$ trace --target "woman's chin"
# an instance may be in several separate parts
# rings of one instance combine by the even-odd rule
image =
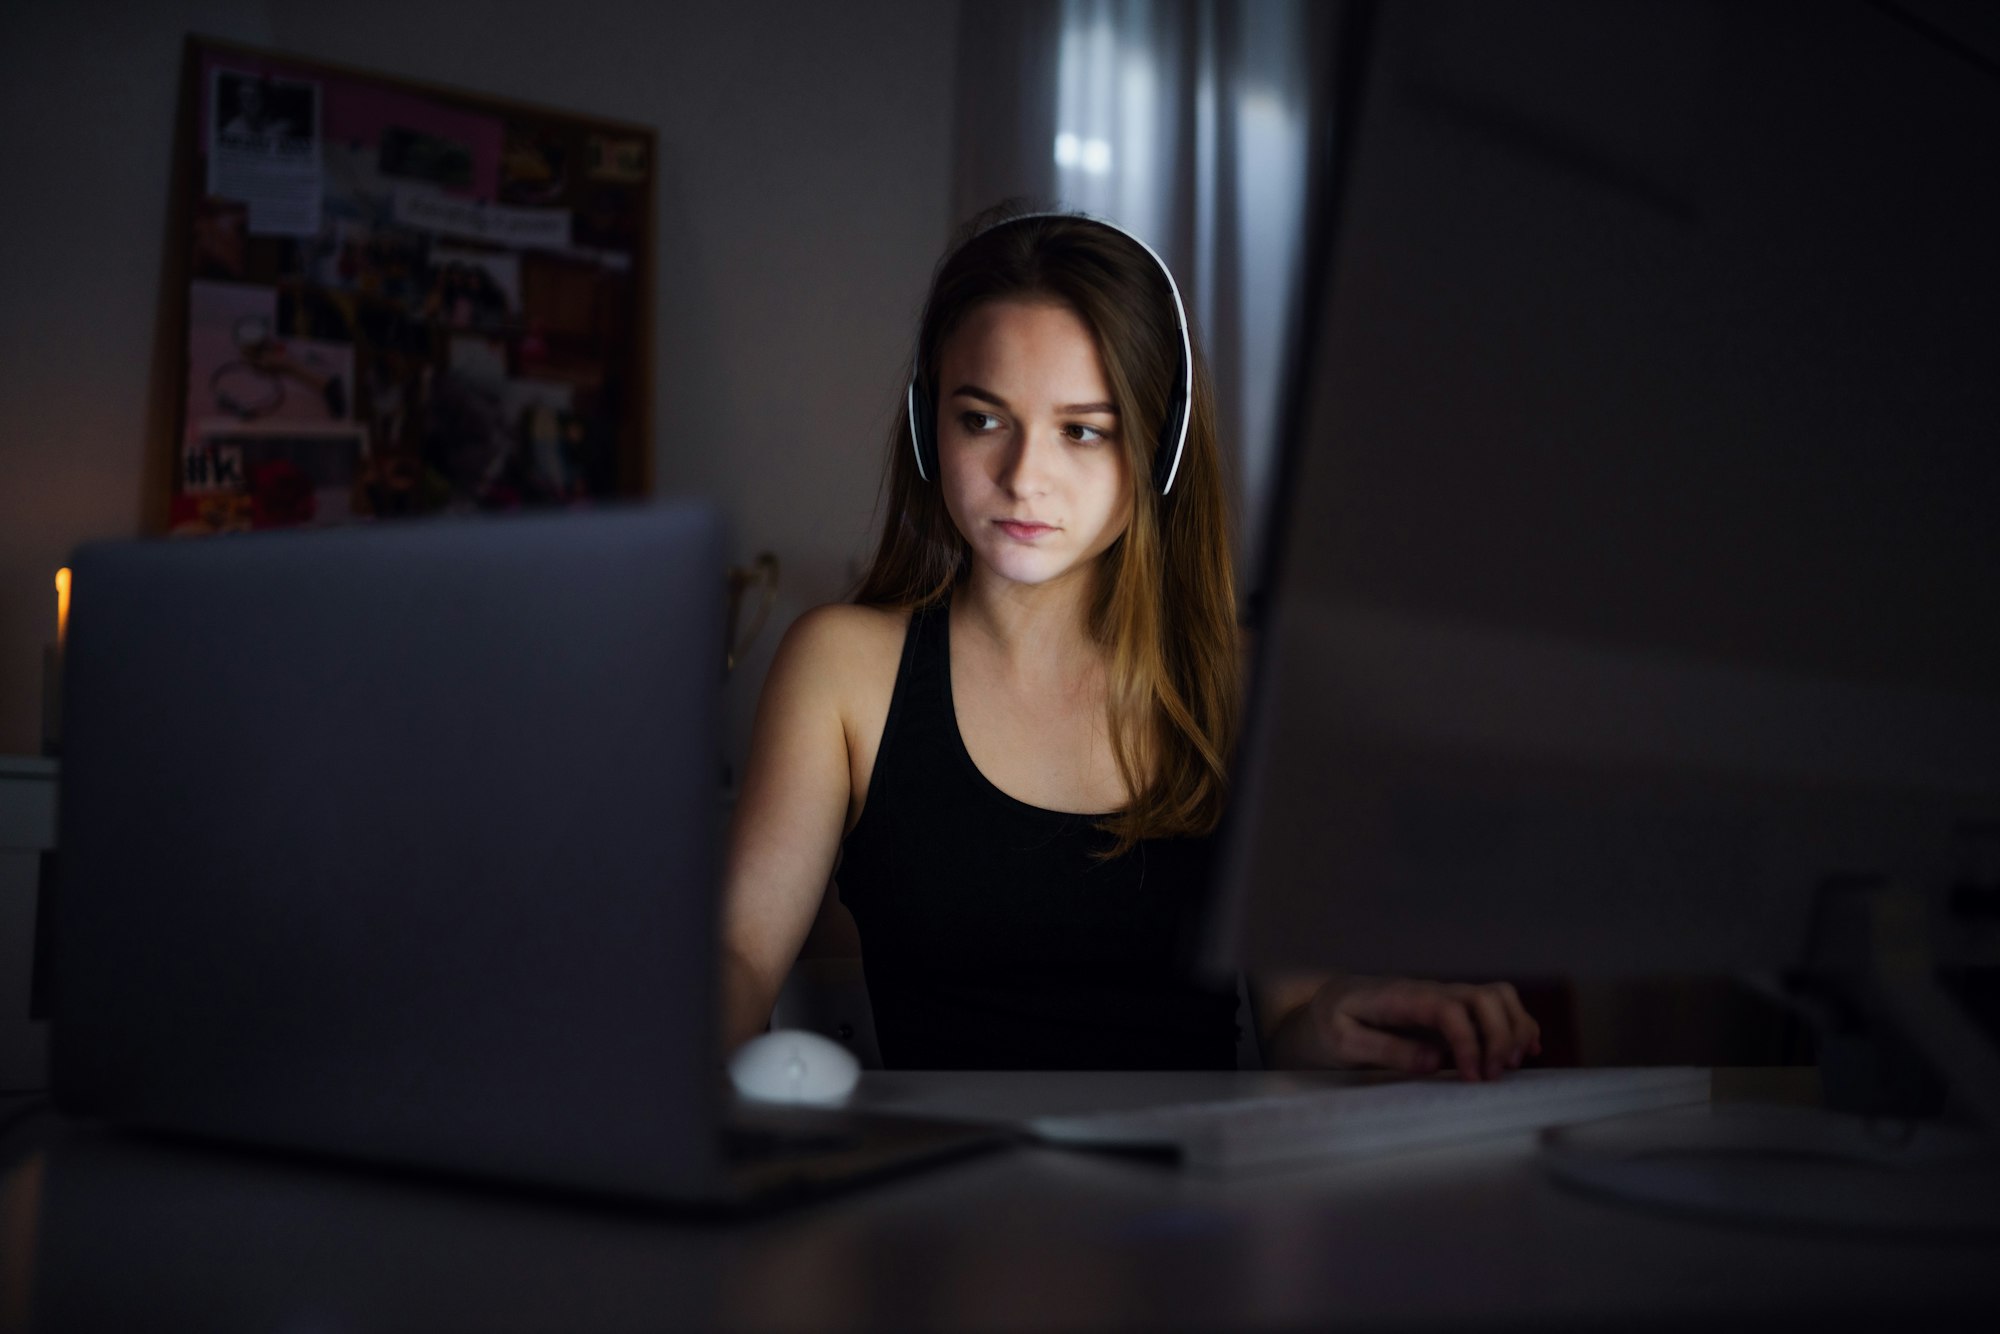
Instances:
[[[981,553],[989,572],[1006,582],[1031,586],[1039,586],[1054,583],[1073,571],[1073,562],[1057,553],[1017,549],[1006,551]]]

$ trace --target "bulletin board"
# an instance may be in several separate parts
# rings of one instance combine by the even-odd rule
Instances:
[[[167,278],[186,315],[167,314],[182,336],[163,528],[178,535],[352,523],[382,517],[578,504],[646,493],[649,484],[652,221],[656,140],[652,129],[192,38],[184,68],[179,194],[186,202],[172,246],[185,257],[185,279]]]

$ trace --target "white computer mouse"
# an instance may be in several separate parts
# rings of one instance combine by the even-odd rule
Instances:
[[[739,1048],[729,1061],[729,1074],[736,1091],[745,1098],[782,1103],[835,1104],[846,1101],[859,1079],[859,1064],[855,1056],[839,1043],[813,1032],[800,1030],[775,1030],[752,1039]]]

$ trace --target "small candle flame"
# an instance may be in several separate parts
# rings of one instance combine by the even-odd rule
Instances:
[[[70,608],[72,575],[68,566],[58,570],[54,581],[57,594],[58,632],[57,644],[59,648],[64,645]]]

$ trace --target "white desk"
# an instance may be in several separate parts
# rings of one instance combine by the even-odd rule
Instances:
[[[1009,1150],[755,1220],[727,1223],[124,1139],[39,1119],[0,1142],[0,1328],[196,1330],[858,1328],[1722,1327],[1753,1314],[1763,1327],[1912,1329],[2000,1301],[2000,1250],[1986,1244],[1918,1244],[1762,1233],[1630,1212],[1561,1191],[1539,1173],[1528,1137],[1249,1178],[1200,1179],[1154,1163],[1033,1148]],[[1079,1094],[1073,1078],[883,1074],[865,1076],[864,1102],[944,1108],[1002,1097],[1040,1108]],[[1251,1091],[1273,1077],[1231,1074],[1190,1079],[1189,1092],[1223,1079]]]

